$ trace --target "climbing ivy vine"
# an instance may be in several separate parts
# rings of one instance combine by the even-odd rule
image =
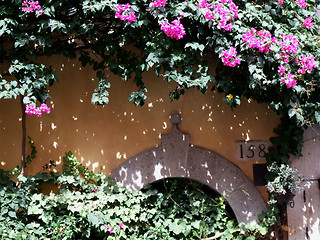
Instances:
[[[84,166],[69,151],[63,159],[63,173],[53,172],[44,165],[44,171],[33,176],[24,177],[20,174],[19,179],[23,184],[21,188],[17,188],[14,182],[10,180],[7,173],[0,169],[0,239],[107,239],[111,240],[138,239],[164,239],[168,240],[181,239],[242,239],[253,240],[268,233],[266,226],[250,226],[242,223],[238,225],[224,198],[216,193],[210,195],[202,185],[189,179],[167,179],[146,187],[140,191],[132,191],[109,179],[100,173],[95,173]],[[47,195],[41,192],[44,183],[52,187],[53,191]]]

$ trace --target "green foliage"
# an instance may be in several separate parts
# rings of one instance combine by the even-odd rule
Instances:
[[[108,71],[120,76],[123,81],[132,80],[138,88],[127,98],[137,105],[143,105],[147,98],[147,89],[142,78],[143,73],[151,70],[168,82],[173,81],[177,84],[169,94],[170,100],[176,100],[190,88],[196,88],[205,94],[209,86],[225,94],[224,101],[234,108],[241,103],[241,97],[250,98],[260,103],[267,103],[274,112],[282,116],[281,125],[274,131],[278,136],[270,139],[272,144],[266,157],[269,166],[274,162],[279,166],[289,163],[289,155],[301,156],[302,130],[299,126],[320,123],[320,107],[319,60],[320,56],[319,39],[319,18],[314,15],[318,2],[313,0],[307,0],[307,6],[304,10],[293,0],[287,0],[280,6],[277,0],[265,1],[233,0],[239,8],[238,12],[239,18],[232,21],[233,31],[220,30],[216,21],[207,21],[204,16],[204,10],[195,5],[200,1],[167,1],[165,8],[150,8],[148,0],[134,0],[130,1],[138,19],[131,23],[115,18],[116,5],[128,2],[117,0],[69,0],[57,1],[47,0],[41,1],[43,13],[26,13],[21,10],[22,1],[10,0],[0,4],[0,99],[9,99],[23,96],[24,103],[44,102],[50,97],[48,88],[58,80],[52,66],[44,65],[39,57],[57,55],[63,55],[71,59],[78,59],[83,66],[90,65],[95,72],[99,82],[92,96],[92,102],[103,106],[109,102],[109,91]],[[301,45],[298,51],[291,59],[304,55],[314,56],[318,65],[313,71],[303,75],[298,73],[299,65],[294,63],[286,65],[287,70],[294,74],[298,85],[288,88],[282,81],[277,69],[281,65],[280,56],[280,46],[275,44],[270,47],[271,51],[263,54],[256,49],[250,48],[244,43],[241,37],[251,29],[266,30],[279,39],[283,36],[294,35]],[[53,197],[75,195],[73,191],[85,193],[96,186],[106,184],[105,189],[115,189],[108,192],[116,195],[120,187],[116,185],[108,185],[104,177],[95,174],[77,162],[71,152],[64,159],[65,167],[63,175],[48,175],[60,186],[64,189],[61,194]],[[71,214],[59,204],[61,211],[67,213],[61,217],[53,216],[54,222],[49,222],[54,228],[51,233],[59,238],[72,238],[84,230],[73,221],[83,215],[87,238],[93,231],[109,233],[97,223],[106,216],[90,214],[86,212]],[[181,219],[166,225],[152,225],[145,231],[145,225],[136,226],[132,221],[131,236],[139,236],[142,228],[146,238],[157,238],[152,234],[158,231],[162,238],[167,238],[167,231],[180,236],[187,234],[181,230],[185,223]],[[23,218],[27,225],[13,221],[8,225],[17,230],[9,233],[22,239],[40,234],[44,229],[43,223],[29,218]],[[172,21],[182,15],[181,22],[187,31],[183,39],[177,40],[167,37],[160,28],[161,22],[165,20]],[[208,66],[222,56],[222,51],[235,46],[242,63],[234,68],[226,67],[220,60],[214,74]],[[32,190],[41,175],[31,179],[20,178],[25,181],[24,189],[10,188],[21,201],[31,201],[31,192],[23,192],[27,187]],[[267,226],[272,225],[279,220],[277,207],[272,203],[267,213],[262,214],[262,222]],[[20,172],[18,167],[10,172],[0,171],[2,182],[6,182],[10,186],[8,177]],[[237,239],[242,239],[239,229],[244,226],[239,225],[236,229],[230,227],[226,236],[232,236],[238,234]],[[311,17],[315,27],[308,29],[301,26],[307,17]],[[114,210],[121,202],[109,196],[112,202],[108,203]],[[268,181],[274,181],[279,173],[270,172],[267,176]],[[26,216],[29,210],[22,205],[23,212],[16,211],[16,216]],[[4,211],[15,219],[13,208]],[[256,230],[248,228],[240,232],[250,232],[254,235]],[[27,161],[31,161],[35,153],[33,149]],[[128,231],[119,228],[118,234]],[[152,198],[152,194],[146,196],[142,194],[143,198]],[[141,222],[150,224],[151,218]],[[85,195],[86,202],[93,199]],[[124,220],[115,214],[117,221]],[[69,196],[65,202],[71,201]],[[262,228],[258,232],[265,232]]]
[[[267,186],[267,190],[271,193],[270,198],[271,199],[270,203],[272,202],[276,203],[274,196],[272,196],[274,192],[281,192],[284,194],[286,191],[283,189],[288,188],[294,192],[300,189],[299,184],[303,178],[297,171],[290,168],[290,163],[289,159],[291,155],[298,157],[302,156],[301,152],[302,148],[303,138],[303,128],[299,127],[297,123],[292,119],[288,118],[290,117],[283,116],[280,125],[274,131],[277,135],[276,137],[272,137],[270,140],[273,145],[269,147],[268,152],[266,155],[266,158],[269,170],[265,177],[268,183]]]
[[[30,155],[29,153],[26,157],[26,166],[27,166],[32,163],[32,162],[36,157],[37,151],[35,145],[30,136],[28,136],[28,140],[27,144],[28,143],[31,150]]]
[[[69,176],[80,176],[84,178],[84,179],[87,183],[91,183],[100,184],[105,181],[106,177],[101,172],[95,173],[91,170],[90,170],[79,162],[74,156],[72,152],[68,152],[63,158],[63,174]]]
[[[305,184],[303,184],[304,179],[302,175],[300,175],[297,169],[292,168],[288,165],[282,164],[279,167],[274,161],[274,163],[269,166],[268,165],[268,170],[271,174],[275,174],[276,176],[273,181],[269,181],[267,185],[267,187],[268,191],[272,193],[273,192],[282,194],[286,194],[288,192],[294,193],[294,194],[303,189],[304,185],[308,185],[310,184],[306,181],[305,180]]]
[[[260,226],[251,226],[242,223],[237,225],[231,210],[227,205],[223,197],[219,196],[198,183],[185,179],[168,179],[154,183],[141,191],[132,191],[109,179],[101,177],[101,174],[85,174],[88,170],[79,163],[69,151],[64,159],[64,174],[49,172],[26,177],[19,176],[19,181],[23,183],[21,190],[7,177],[0,176],[0,239],[132,239],[198,239],[218,236],[222,239],[248,239],[266,234],[267,230]],[[59,188],[60,194],[51,193],[46,196],[38,190],[44,182],[55,183]]]
[[[178,99],[187,89],[196,88],[205,93],[212,82],[218,90],[234,96],[233,100],[223,99],[232,107],[239,105],[242,96],[266,103],[278,114],[289,116],[302,124],[320,123],[319,83],[319,63],[316,69],[304,75],[297,73],[298,64],[286,64],[287,71],[295,75],[297,85],[288,89],[282,81],[277,69],[281,64],[279,44],[272,44],[270,52],[262,53],[255,48],[249,48],[243,41],[242,36],[253,28],[260,30],[266,30],[279,39],[288,35],[294,35],[300,43],[299,51],[290,57],[293,59],[302,55],[311,56],[318,62],[320,54],[318,29],[320,21],[315,15],[316,1],[307,0],[307,5],[304,9],[293,0],[287,0],[281,5],[275,0],[264,2],[236,0],[232,1],[238,6],[238,17],[231,21],[233,31],[227,31],[220,28],[216,20],[209,21],[204,17],[205,11],[196,5],[200,1],[167,1],[166,6],[162,8],[149,7],[150,1],[142,0],[134,0],[130,2],[137,18],[133,23],[115,18],[116,6],[125,2],[118,0],[108,1],[104,0],[58,1],[45,0],[40,2],[43,14],[37,12],[27,13],[22,11],[21,1],[10,0],[0,6],[0,52],[0,98],[15,98],[20,95],[24,96],[24,103],[39,101],[44,102],[50,97],[48,89],[57,79],[52,67],[42,64],[39,56],[63,55],[72,59],[77,59],[85,66],[90,65],[97,75],[98,83],[92,97],[92,102],[101,105],[108,104],[110,83],[106,71],[109,70],[126,81],[131,80],[137,85],[137,89],[129,96],[129,100],[138,105],[143,105],[147,97],[147,89],[142,78],[142,72],[153,70],[157,76],[161,76],[167,81],[175,81],[177,86],[169,95],[172,100]],[[232,46],[236,48],[242,63],[236,68],[226,67],[219,60],[215,75],[209,68],[209,62],[217,62],[217,57],[222,57],[222,52]],[[170,22],[180,17],[187,34],[180,40],[168,38],[160,28],[162,21],[166,20]],[[307,17],[312,17],[313,26],[309,29],[301,26]]]

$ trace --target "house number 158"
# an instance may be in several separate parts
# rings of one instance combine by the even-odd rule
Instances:
[[[252,141],[248,141],[246,142],[238,142],[236,143],[237,151],[237,160],[264,160],[269,146],[268,142]]]

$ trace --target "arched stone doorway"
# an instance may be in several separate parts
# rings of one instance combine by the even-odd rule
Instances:
[[[132,189],[140,189],[148,184],[158,180],[171,177],[176,178],[182,177],[195,180],[210,187],[225,197],[234,212],[238,222],[255,223],[258,221],[258,215],[267,209],[263,199],[253,184],[248,178],[237,166],[215,153],[208,150],[197,147],[193,147],[189,145],[190,138],[188,134],[182,133],[178,130],[177,126],[181,120],[179,115],[175,114],[170,117],[174,129],[168,134],[162,135],[162,146],[145,151],[130,158],[113,171],[110,176],[124,185]]]

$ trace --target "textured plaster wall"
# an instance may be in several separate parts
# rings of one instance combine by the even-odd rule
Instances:
[[[41,170],[43,165],[54,159],[57,164],[57,170],[61,169],[61,159],[65,152],[72,151],[86,166],[97,171],[101,170],[108,174],[128,158],[138,153],[157,146],[161,144],[160,135],[170,132],[172,126],[168,118],[172,113],[179,112],[183,119],[180,125],[180,131],[190,134],[190,144],[213,151],[239,166],[249,178],[253,180],[252,164],[257,162],[247,161],[240,162],[236,160],[236,154],[235,141],[244,140],[267,140],[274,135],[272,131],[279,123],[279,119],[267,106],[242,98],[242,105],[232,111],[228,105],[222,100],[223,95],[209,91],[205,96],[195,89],[191,89],[177,101],[171,103],[168,95],[169,91],[176,87],[175,83],[168,84],[151,73],[143,75],[148,91],[148,98],[146,104],[141,108],[126,100],[131,92],[137,90],[133,82],[123,82],[117,77],[110,73],[109,78],[111,83],[110,96],[110,104],[103,108],[91,104],[91,96],[94,89],[97,85],[95,74],[90,68],[82,68],[77,61],[69,61],[62,57],[55,57],[50,59],[50,63],[55,67],[60,82],[55,84],[50,90],[52,97],[47,103],[52,107],[51,113],[40,118],[33,116],[27,116],[27,133],[34,141],[38,151],[37,160],[25,170],[27,174],[33,174]],[[21,112],[19,100],[0,100],[0,168],[9,169],[17,165],[21,158]],[[259,191],[266,197],[263,187],[258,187]]]
[[[287,211],[289,231],[289,240],[297,240],[320,239],[320,183],[318,183],[318,179],[320,179],[320,164],[319,160],[320,150],[319,146],[320,144],[320,127],[317,125],[312,125],[304,133],[304,139],[302,152],[303,156],[300,159],[292,158],[292,166],[297,169],[304,177],[310,181],[310,186],[305,187],[304,191],[298,192],[295,195],[293,204],[287,206]]]

